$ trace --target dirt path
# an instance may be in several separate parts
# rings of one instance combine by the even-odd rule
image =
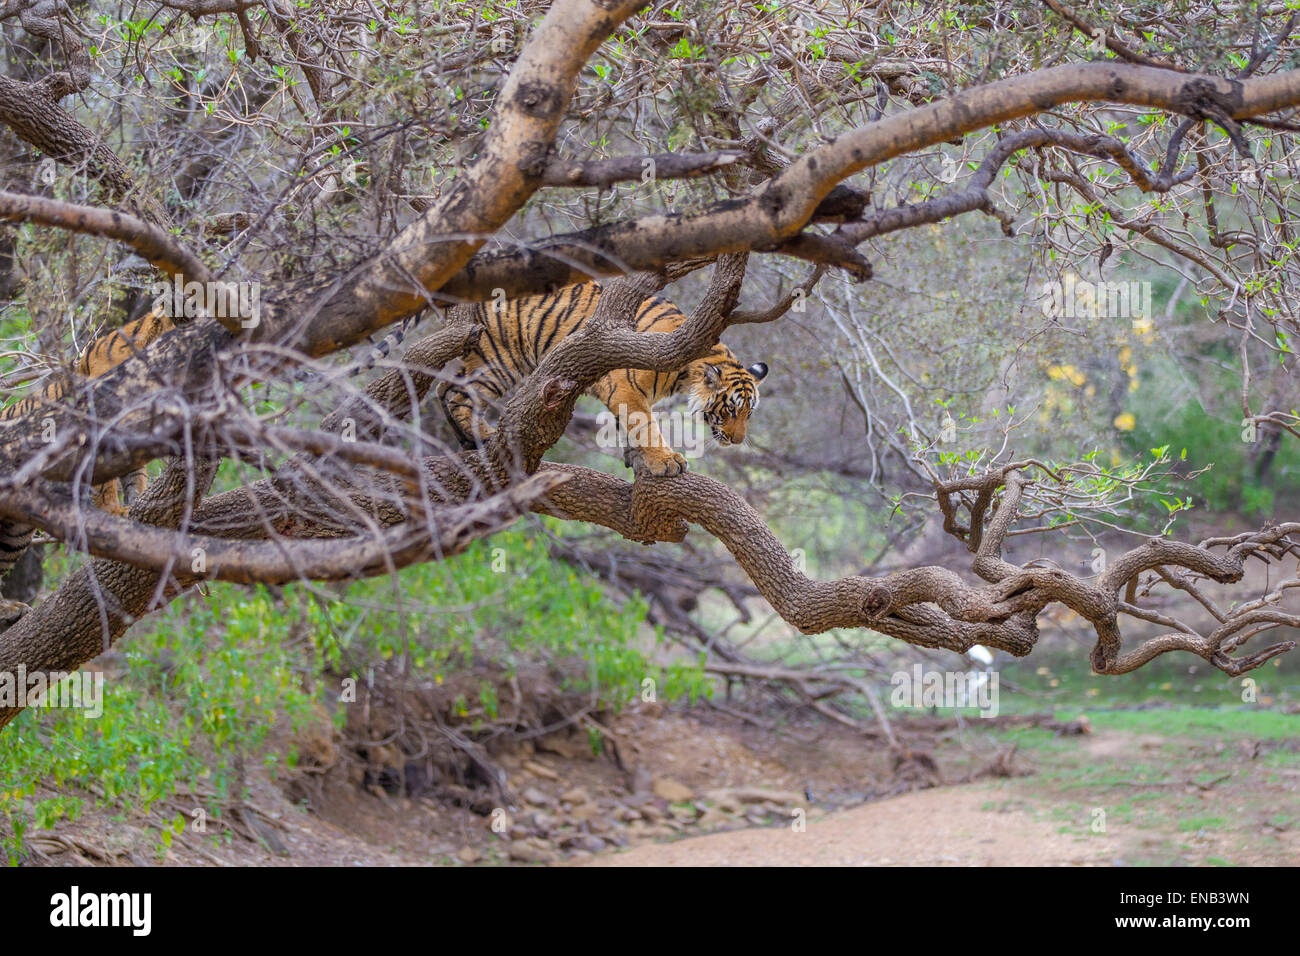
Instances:
[[[492,829],[493,817],[433,795],[397,796],[336,769],[332,783],[303,795],[260,773],[250,776],[248,805],[257,811],[227,838],[220,820],[203,836],[186,830],[162,853],[156,817],[96,807],[27,838],[33,863],[47,865],[133,864],[212,865],[960,866],[1300,865],[1300,734],[1270,713],[1191,711],[1095,714],[1092,733],[1066,737],[1036,726],[992,734],[976,725],[957,735],[911,728],[951,782],[996,765],[1011,773],[878,799],[867,788],[897,785],[901,777],[889,750],[850,731],[818,725],[770,733],[748,725],[696,714],[626,715],[617,728],[623,768],[608,753],[595,754],[578,732],[497,756],[518,798],[507,833]],[[790,807],[810,810],[806,830],[791,828]]]
[[[794,832],[791,827],[743,829],[665,843],[640,845],[626,852],[601,855],[582,862],[588,866],[804,866],[953,865],[976,866],[1110,865],[1110,841],[1103,837],[1083,839],[1057,832],[1057,828],[1022,811],[988,810],[992,793],[988,787],[976,785],[914,792],[809,820],[806,832]]]

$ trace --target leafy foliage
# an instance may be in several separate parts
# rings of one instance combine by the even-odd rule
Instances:
[[[216,587],[209,595],[171,604],[126,644],[122,670],[106,678],[102,717],[91,719],[79,710],[27,708],[0,739],[0,848],[11,865],[20,861],[25,836],[77,817],[90,805],[156,818],[160,847],[165,850],[175,832],[179,792],[204,795],[194,807],[219,820],[224,805],[243,798],[243,767],[259,759],[274,773],[295,766],[277,730],[293,731],[323,708],[343,720],[338,683],[343,675],[361,679],[373,668],[398,660],[410,674],[435,679],[486,666],[508,676],[526,662],[553,661],[565,687],[613,709],[634,698],[647,678],[654,680],[659,699],[696,701],[709,692],[701,669],[689,663],[656,664],[641,637],[645,606],[638,598],[616,605],[597,582],[549,557],[544,534],[516,529],[475,545],[456,559],[406,569],[394,579],[369,579],[332,594],[297,585],[276,594],[265,588]],[[460,702],[460,716],[480,724],[498,716],[495,685],[484,680],[477,700]]]

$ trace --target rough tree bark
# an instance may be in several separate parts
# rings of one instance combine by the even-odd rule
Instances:
[[[841,181],[894,158],[1073,103],[1116,103],[1155,108],[1238,133],[1241,122],[1300,105],[1300,70],[1228,79],[1118,61],[1066,64],[986,83],[850,131],[780,167],[745,196],[688,213],[648,216],[558,236],[521,251],[482,249],[547,184],[607,184],[636,174],[640,157],[578,166],[560,159],[554,146],[584,64],[642,0],[556,0],[508,73],[472,165],[380,250],[349,268],[269,285],[256,326],[205,318],[185,325],[58,403],[0,428],[0,516],[35,525],[97,558],[0,637],[0,670],[69,670],[97,655],[143,614],[200,580],[277,581],[376,574],[449,555],[528,510],[607,527],[639,542],[680,541],[693,523],[723,543],[776,612],[799,631],[868,627],[914,644],[964,651],[978,644],[1027,655],[1037,640],[1036,616],[1050,603],[1062,603],[1088,620],[1098,634],[1091,661],[1098,673],[1124,673],[1171,649],[1193,652],[1228,673],[1241,673],[1295,646],[1284,640],[1247,656],[1232,653],[1257,632],[1300,623],[1270,595],[1213,613],[1219,625],[1209,634],[1137,606],[1138,581],[1154,572],[1204,604],[1195,579],[1236,582],[1250,556],[1270,562],[1300,555],[1300,523],[1280,523],[1256,533],[1192,545],[1156,538],[1129,550],[1094,579],[1003,561],[1002,547],[1029,487],[1068,485],[1071,476],[1034,460],[1007,462],[968,478],[935,478],[933,491],[949,532],[967,543],[976,584],[949,568],[928,567],[821,582],[807,579],[758,514],[735,491],[699,475],[627,481],[577,466],[545,462],[585,388],[615,368],[674,371],[708,351],[731,323],[777,321],[780,311],[735,313],[750,251],[793,255],[868,277],[871,268],[855,247],[868,238],[975,210],[999,215],[987,193],[993,177],[1020,149],[1050,148],[1113,161],[1143,191],[1166,192],[1175,182],[1172,162],[1151,171],[1116,138],[1034,129],[1007,133],[963,189],[924,203],[873,210]],[[592,275],[613,275],[590,322],[551,351],[507,401],[496,435],[482,449],[457,455],[438,448],[410,424],[434,379],[478,334],[454,308],[446,324],[313,432],[266,428],[240,403],[240,387],[284,375],[287,359],[327,356],[439,301],[470,301],[535,292]],[[140,195],[122,161],[57,103],[87,81],[75,64],[37,84],[0,77],[0,122],[46,154],[87,165],[105,188],[108,211],[0,193],[0,217],[108,237],[131,246],[160,268],[192,278],[211,274],[153,199]],[[704,304],[671,334],[637,334],[630,323],[640,301],[675,277],[712,260],[715,266]],[[162,456],[168,466],[125,520],[78,507],[77,485],[116,477]],[[260,448],[285,456],[271,477],[207,498],[217,462]],[[719,152],[664,162],[666,176],[695,177],[728,168],[737,157]],[[1169,632],[1125,651],[1117,619],[1122,613],[1161,623]],[[310,90],[323,110],[327,95],[317,71]],[[186,561],[196,547],[208,557],[201,570]],[[396,432],[416,449],[406,454],[390,440]],[[0,727],[17,713],[0,709]],[[835,222],[829,234],[808,228]]]

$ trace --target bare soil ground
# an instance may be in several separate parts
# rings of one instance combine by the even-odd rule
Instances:
[[[309,782],[257,778],[244,811],[200,834],[186,830],[163,852],[147,822],[92,813],[28,837],[34,864],[293,865],[957,865],[1300,864],[1300,739],[1226,738],[1219,732],[1144,733],[1100,727],[1092,734],[1060,737],[1049,729],[921,720],[903,733],[914,759],[901,759],[879,741],[824,722],[764,730],[714,711],[668,713],[652,708],[625,714],[612,724],[616,743],[596,756],[579,733],[554,734],[496,755],[513,802],[511,807],[459,806],[442,796],[397,797],[339,767]]]
[[[802,833],[791,826],[746,829],[657,844],[642,845],[622,853],[600,854],[582,865],[611,866],[1010,866],[1109,865],[1112,840],[1100,841],[1064,834],[1026,811],[1005,806],[991,811],[988,807],[990,787],[976,784],[913,792],[811,819]]]
[[[1157,736],[1115,732],[1077,737],[1065,755],[1019,759],[1022,769],[1039,766],[1032,774],[906,793],[837,812],[810,815],[805,831],[790,825],[747,829],[637,847],[625,852],[600,855],[581,864],[604,866],[880,866],[901,865],[1024,866],[1127,865],[1157,863],[1200,865],[1300,865],[1300,769],[1260,764],[1257,748],[1225,748],[1212,763],[1186,743]],[[1151,758],[1181,746],[1192,761],[1170,760],[1166,779],[1142,779]],[[1082,766],[1096,772],[1097,786],[1080,785],[1073,772]]]

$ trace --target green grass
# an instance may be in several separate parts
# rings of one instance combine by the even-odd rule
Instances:
[[[1215,708],[1162,708],[1135,710],[1087,710],[1094,735],[1061,737],[1039,727],[993,727],[985,732],[1002,747],[1015,742],[1034,774],[1005,783],[1007,795],[983,805],[989,811],[1018,804],[1009,794],[1020,794],[1033,817],[1051,820],[1059,833],[1091,838],[1092,808],[1105,809],[1106,831],[1117,856],[1127,865],[1237,865],[1236,861],[1259,863],[1278,859],[1279,847],[1273,828],[1290,828],[1300,819],[1278,802],[1278,792],[1290,792],[1295,780],[1274,770],[1300,762],[1300,717],[1260,706],[1238,706]],[[1055,709],[1056,720],[1074,719],[1082,709]]]
[[[1113,676],[1091,674],[1084,656],[1061,651],[1056,643],[1024,659],[1003,662],[999,667],[1001,681],[1001,710],[1005,713],[1023,713],[1047,710],[1062,704],[1101,709],[1140,706],[1215,708],[1243,705],[1243,678],[1230,678],[1191,655],[1174,653],[1158,658],[1132,674]],[[1285,655],[1246,676],[1254,681],[1258,700],[1263,705],[1300,701],[1300,656]]]
[[[1087,711],[1095,730],[1105,730],[1184,737],[1203,737],[1221,739],[1226,736],[1270,740],[1293,740],[1300,736],[1300,715],[1290,715],[1257,706],[1249,705],[1240,707],[1214,709],[1202,708],[1132,711]]]
[[[1054,713],[1056,721],[1069,721],[1085,712],[1095,733],[1112,732],[1174,737],[1159,749],[1171,759],[1186,758],[1190,740],[1218,743],[1240,740],[1295,741],[1300,737],[1300,717],[1269,710],[1222,709],[1218,710],[1188,708],[1135,711],[1059,710]],[[994,737],[1046,755],[1068,755],[1078,753],[1080,737],[1059,737],[1051,730],[1039,727],[992,727],[987,731]],[[1125,780],[1144,775],[1158,776],[1169,763],[1127,762],[1119,775]],[[1287,764],[1300,759],[1300,752],[1284,749],[1274,749],[1261,754],[1259,759],[1270,765]],[[1080,767],[1075,771],[1091,783],[1105,784],[1105,779],[1091,779],[1089,775],[1103,773],[1098,767]]]
[[[1194,833],[1203,830],[1224,828],[1228,822],[1225,817],[1210,815],[1199,815],[1180,820],[1178,824],[1179,831]]]

